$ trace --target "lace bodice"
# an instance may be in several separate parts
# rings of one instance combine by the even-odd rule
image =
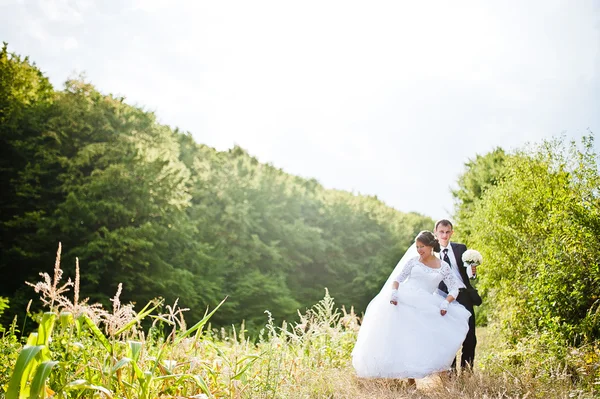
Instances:
[[[409,260],[398,275],[395,280],[403,285],[409,286],[413,288],[424,290],[431,293],[436,291],[440,282],[442,279],[448,288],[449,295],[451,295],[455,298],[458,296],[459,288],[464,288],[463,283],[458,280],[452,271],[449,264],[441,260],[441,267],[436,269],[427,266],[419,261],[418,256]]]

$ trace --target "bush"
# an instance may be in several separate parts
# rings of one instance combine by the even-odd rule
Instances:
[[[600,234],[600,198],[598,190],[600,180],[596,155],[593,150],[593,137],[585,137],[581,147],[557,138],[519,152],[506,160],[503,179],[496,185],[488,189],[475,204],[473,212],[468,218],[469,230],[468,243],[483,254],[486,263],[477,271],[481,281],[478,286],[485,295],[489,313],[488,318],[500,333],[514,361],[520,361],[534,354],[540,369],[550,373],[550,369],[544,369],[544,360],[555,359],[568,366],[572,358],[565,347],[597,347],[600,336]],[[599,376],[579,373],[581,367],[573,366],[572,372],[593,381]]]

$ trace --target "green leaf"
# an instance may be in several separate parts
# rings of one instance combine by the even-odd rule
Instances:
[[[56,314],[53,312],[45,312],[43,315],[42,320],[39,326],[38,333],[37,341],[37,345],[48,345],[48,341],[51,335],[56,318]]]
[[[69,312],[61,312],[59,317],[59,321],[62,328],[65,329],[73,325],[74,321],[73,313]]]
[[[213,314],[220,308],[227,299],[228,298],[224,298],[213,310],[213,311],[208,314],[202,319],[189,329],[186,331],[178,335],[178,336],[175,340],[175,344],[177,345],[183,339],[191,334],[197,330],[201,329],[208,321]]]
[[[128,341],[130,348],[131,353],[131,357],[136,363],[139,359],[142,347],[142,343],[137,341]]]
[[[128,341],[130,348],[133,369],[136,376],[140,381],[144,381],[144,373],[139,367],[137,363],[140,357],[141,352],[142,348],[142,343],[137,341]]]
[[[83,313],[80,317],[91,331],[104,347],[111,356],[113,350],[112,346],[104,334],[100,330],[90,317]]]
[[[9,382],[8,389],[6,393],[6,399],[19,399],[19,392],[24,388],[29,376],[29,369],[37,354],[42,350],[43,346],[28,346],[26,345],[18,356],[16,364],[13,370],[13,373]]]
[[[245,361],[246,361],[246,363],[232,378],[233,380],[241,378],[250,366],[260,357],[257,355],[249,355],[241,358],[237,363],[237,366]]]
[[[56,318],[56,314],[53,312],[45,312],[43,315],[42,320],[39,326],[37,340],[36,345],[43,345],[40,361],[47,361],[51,360],[50,352],[48,346],[49,341],[52,333]]]
[[[55,361],[47,361],[40,364],[37,368],[31,385],[29,399],[42,399],[46,397],[45,392],[46,380],[50,374],[52,369],[59,362]]]
[[[111,399],[113,398],[111,391],[104,387],[92,384],[87,381],[83,379],[73,381],[65,386],[65,390],[84,390],[88,389],[97,391],[101,392]]]
[[[115,336],[116,336],[128,330],[134,326],[136,324],[147,316],[159,306],[159,304],[155,304],[153,307],[149,308],[152,302],[149,302],[136,316],[136,317],[125,325],[115,332]]]
[[[26,345],[31,346],[36,346],[37,340],[38,342],[38,333],[31,333],[28,337],[26,344]]]
[[[200,375],[192,374],[172,374],[168,375],[155,377],[151,380],[156,381],[160,381],[169,379],[173,379],[178,378],[173,385],[178,386],[180,385],[180,383],[186,380],[193,380],[201,389],[201,390],[211,398],[213,397],[208,386],[204,380]]]
[[[131,363],[132,361],[133,360],[127,357],[124,357],[121,359],[112,367],[111,372],[113,373],[115,372],[127,364]]]

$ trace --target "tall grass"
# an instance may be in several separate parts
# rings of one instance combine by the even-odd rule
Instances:
[[[444,398],[452,397],[473,398],[588,398],[598,394],[593,385],[576,385],[569,370],[558,367],[551,380],[540,377],[524,366],[510,365],[496,357],[484,343],[492,341],[483,329],[479,334],[481,341],[480,362],[473,373],[466,373],[449,380],[435,376],[417,381],[416,388],[398,380],[361,380],[356,378],[350,363],[351,353],[359,326],[359,319],[352,310],[338,309],[327,292],[322,300],[304,313],[299,313],[299,323],[277,325],[267,311],[265,327],[256,339],[247,338],[244,328],[215,331],[208,326],[209,318],[218,308],[213,309],[200,321],[188,328],[182,316],[186,309],[153,301],[137,312],[130,304],[120,304],[120,286],[113,300],[113,309],[109,311],[79,300],[78,281],[61,283],[60,248],[53,277],[43,273],[41,283],[32,284],[48,308],[39,321],[38,331],[30,335],[22,346],[17,337],[16,323],[2,336],[0,358],[0,391],[7,399],[28,398],[125,398],[129,399],[184,398]],[[151,326],[147,331],[141,328],[141,320],[147,320]],[[66,297],[72,287],[74,291],[72,301]]]

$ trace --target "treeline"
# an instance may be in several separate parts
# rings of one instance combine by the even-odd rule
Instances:
[[[487,317],[496,337],[496,355],[511,364],[524,364],[534,373],[542,371],[551,375],[559,371],[560,365],[574,378],[584,378],[590,385],[600,383],[600,179],[597,153],[594,148],[594,136],[584,136],[580,143],[567,141],[564,137],[546,141],[511,153],[498,149],[470,161],[459,181],[459,188],[454,194],[457,201],[456,216],[463,239],[469,246],[482,252],[484,263],[478,270],[479,286],[485,297],[482,315]]]
[[[338,304],[364,309],[419,230],[433,227],[430,217],[393,210],[375,198],[323,188],[317,181],[289,175],[271,165],[261,163],[239,147],[222,152],[195,142],[189,134],[158,124],[153,113],[125,103],[124,99],[102,94],[84,80],[68,80],[63,90],[55,90],[38,68],[26,58],[9,53],[5,44],[0,55],[0,170],[2,189],[0,200],[0,272],[3,277],[0,295],[11,300],[3,321],[5,325],[15,315],[23,316],[27,302],[36,295],[24,282],[38,280],[40,272],[51,272],[59,241],[63,244],[62,265],[66,277],[74,278],[76,256],[81,265],[81,297],[108,305],[120,282],[123,286],[122,302],[132,301],[141,306],[154,297],[163,297],[168,305],[178,299],[190,319],[199,319],[207,308],[229,297],[211,321],[218,326],[245,321],[250,329],[265,324],[267,308],[277,320],[293,318],[297,310],[312,305],[324,296],[326,286]]]

